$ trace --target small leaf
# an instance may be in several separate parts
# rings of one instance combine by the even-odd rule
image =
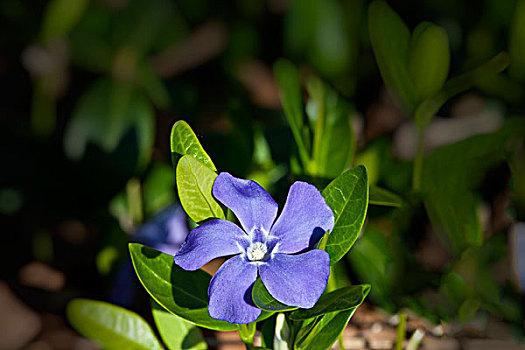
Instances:
[[[357,238],[364,222],[368,206],[368,183],[366,169],[364,166],[357,166],[345,172],[332,181],[323,191],[322,194],[330,208],[333,210],[335,222],[334,227],[328,238],[326,246],[326,250],[330,256],[330,264],[332,265],[341,259],[352,246]]]
[[[450,60],[450,51],[449,47],[448,36],[444,29],[428,22],[421,22],[415,29],[412,38],[408,65],[410,75],[414,83],[418,96],[418,102],[433,95],[440,90],[448,75]]]
[[[152,298],[169,311],[199,326],[211,329],[224,331],[237,330],[236,325],[212,318],[208,312],[208,297],[207,292],[211,276],[202,270],[192,271],[186,271],[174,264],[172,256],[147,247],[140,244],[132,243],[129,248],[134,267],[139,279]]]
[[[351,309],[349,310],[331,313],[323,315],[308,332],[299,332],[294,344],[294,349],[299,350],[326,350],[330,349],[345,328],[348,322],[355,311],[355,309]]]
[[[105,349],[142,349],[146,350],[155,349],[163,349],[147,322],[138,315],[132,312],[117,306],[103,302],[85,299],[74,299],[68,304],[66,312],[69,323],[80,333],[86,337],[92,339],[99,341]]]
[[[409,110],[415,110],[417,101],[417,93],[409,74],[407,65],[408,61],[410,37],[410,32],[408,28],[401,18],[395,13],[385,1],[375,1],[370,4],[368,14],[368,24],[370,39],[376,60],[385,84],[394,98],[400,102],[403,106]]]
[[[370,285],[365,284],[363,285],[348,286],[336,290],[321,296],[317,303],[311,309],[300,309],[295,311],[290,314],[290,319],[295,320],[303,320],[323,315],[328,313],[353,309],[355,309],[361,305],[370,290]]]
[[[176,179],[178,192],[180,201],[186,212],[196,223],[211,218],[217,218],[224,219],[225,217],[222,209],[212,196],[212,190],[213,184],[217,175],[214,171],[195,158],[189,155],[185,155],[179,161],[176,170]]]
[[[399,207],[403,205],[403,200],[400,196],[385,189],[381,188],[377,186],[370,186],[369,204],[383,206]]]
[[[252,295],[253,301],[258,308],[268,311],[275,312],[280,312],[293,310],[298,309],[298,307],[290,306],[284,304],[274,299],[267,290],[259,277],[254,284],[252,291]]]
[[[474,317],[476,313],[479,309],[481,305],[480,301],[476,298],[467,298],[461,305],[458,311],[458,317],[460,322],[465,323],[470,322]]]
[[[202,350],[207,349],[207,345],[198,327],[183,319],[176,315],[170,313],[164,309],[156,302],[152,300],[152,314],[162,339],[168,348],[172,350]]]
[[[213,171],[217,170],[210,157],[204,150],[195,134],[189,125],[184,120],[179,120],[173,125],[170,138],[171,142],[171,152],[177,153],[183,156],[188,155],[192,156],[207,166]]]

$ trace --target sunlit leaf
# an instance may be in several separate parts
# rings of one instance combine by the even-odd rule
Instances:
[[[184,120],[179,120],[173,125],[170,138],[171,142],[171,151],[179,154],[183,156],[186,155],[190,155],[197,159],[214,171],[217,170],[210,157],[204,150],[195,134],[189,125]]]
[[[399,207],[403,204],[403,200],[400,196],[385,189],[381,188],[377,186],[371,186],[370,188],[369,203],[373,205],[384,206]]]
[[[66,312],[69,323],[80,333],[84,336],[97,341],[101,343],[105,349],[113,349],[117,350],[122,349],[142,349],[146,350],[163,349],[147,322],[138,315],[132,312],[117,306],[103,302],[85,299],[74,299],[68,304]]]
[[[198,327],[174,314],[170,313],[164,309],[156,302],[152,300],[152,312],[155,323],[164,342],[169,350],[202,350],[207,349],[207,345]]]
[[[363,285],[347,286],[328,293],[321,296],[315,305],[309,309],[301,309],[294,311],[289,315],[292,320],[303,320],[334,312],[353,309],[354,310],[361,305],[370,290],[370,285],[366,284]]]
[[[340,260],[352,246],[357,238],[364,222],[368,206],[368,193],[369,189],[366,170],[365,166],[357,166],[343,173],[330,183],[322,192],[322,194],[328,204],[333,211],[335,219],[334,227],[328,238],[325,250],[330,254],[330,264],[333,264]]]
[[[180,201],[186,212],[195,222],[200,222],[209,218],[218,218],[223,219],[225,218],[223,210],[213,197],[211,193],[214,181],[217,176],[215,172],[192,156],[186,155],[179,160],[176,170],[176,179],[178,192]]]
[[[326,350],[330,349],[344,329],[356,309],[350,309],[348,310],[326,314],[317,321],[313,323],[313,327],[309,328],[307,332],[301,332],[301,330],[296,338],[294,345],[294,349],[301,350],[315,350]]]

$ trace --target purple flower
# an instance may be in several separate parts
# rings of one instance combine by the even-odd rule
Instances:
[[[221,173],[215,180],[212,191],[214,197],[231,210],[235,214],[243,229],[230,221],[215,219],[205,223],[190,232],[186,242],[175,256],[174,262],[185,270],[196,270],[215,258],[234,255],[223,264],[211,280],[209,287],[209,312],[211,317],[233,323],[249,323],[254,321],[262,311],[254,305],[251,296],[251,291],[258,274],[269,292],[275,299],[287,305],[309,308],[315,304],[326,287],[329,275],[329,257],[326,252],[318,249],[312,249],[327,230],[332,230],[334,223],[333,213],[318,190],[313,186],[304,182],[296,182],[291,186],[283,211],[276,221],[278,206],[269,194],[259,185],[253,181],[235,178],[228,173]]]

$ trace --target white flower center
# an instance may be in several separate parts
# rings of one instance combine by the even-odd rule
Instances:
[[[254,261],[259,261],[263,259],[266,255],[267,251],[267,248],[265,244],[261,242],[256,242],[251,244],[246,253],[249,260]]]

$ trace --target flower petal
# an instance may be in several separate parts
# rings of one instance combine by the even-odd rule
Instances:
[[[268,232],[277,214],[278,206],[270,195],[258,184],[254,181],[236,178],[227,172],[222,172],[216,177],[212,190],[213,196],[231,210],[232,210],[247,233],[251,233],[254,228],[258,228]]]
[[[224,263],[217,272],[212,279],[208,290],[209,296],[209,312],[211,317],[233,323],[246,324],[254,321],[260,315],[261,310],[254,305],[252,300],[251,293],[253,285],[257,277],[257,266],[246,261],[244,257],[239,255],[233,257]]]
[[[271,295],[277,300],[287,305],[305,308],[309,308],[313,307],[323,292],[327,284],[330,272],[329,264],[330,260],[328,253],[319,249],[315,249],[298,255],[276,254],[265,264],[259,265],[259,273],[263,283]]]
[[[205,223],[190,231],[186,242],[177,253],[174,258],[174,262],[185,270],[194,270],[198,269],[213,259],[224,256],[238,254],[248,247],[250,243],[247,235],[236,225],[229,221],[219,219],[215,219]]]
[[[332,230],[334,223],[334,216],[332,211],[325,201],[321,194],[314,186],[304,182],[297,181],[290,188],[286,202],[282,212],[270,231],[270,235],[280,238],[281,240],[277,248],[279,253],[295,253],[314,246],[327,230]]]

